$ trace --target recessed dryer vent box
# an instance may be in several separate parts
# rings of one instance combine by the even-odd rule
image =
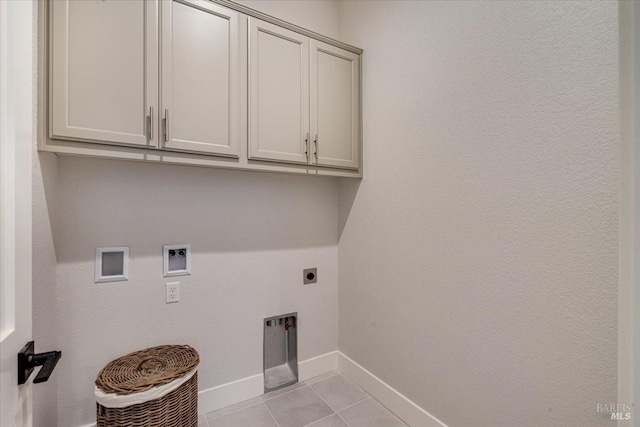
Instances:
[[[264,387],[266,392],[287,386],[298,382],[297,343],[297,313],[290,313],[264,319]]]
[[[191,244],[178,244],[176,245],[163,245],[163,252],[164,277],[191,275]]]
[[[96,249],[95,279],[95,283],[122,281],[127,281],[129,272],[129,247],[103,247]]]

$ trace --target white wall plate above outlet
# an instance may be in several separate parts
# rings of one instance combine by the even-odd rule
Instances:
[[[129,247],[101,247],[96,249],[95,274],[95,283],[124,281],[127,281],[129,272]]]

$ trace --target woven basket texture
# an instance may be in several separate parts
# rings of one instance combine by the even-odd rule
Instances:
[[[109,363],[101,370],[96,379],[96,386],[105,392],[123,395],[142,392],[157,386],[167,384],[183,376],[198,366],[199,356],[196,350],[186,345],[164,345],[127,354]]]
[[[154,387],[167,384],[186,375],[198,366],[199,356],[196,350],[188,346],[165,345],[128,354],[109,363],[100,372],[96,380],[96,385],[105,392],[123,395],[142,392]],[[160,398],[122,408],[107,408],[97,403],[97,427],[197,427],[197,409],[198,391],[197,372],[191,378],[179,387]]]
[[[198,385],[197,386],[197,373],[177,389],[158,399],[153,400],[123,408],[106,408],[97,403],[97,427],[198,427],[197,400]]]

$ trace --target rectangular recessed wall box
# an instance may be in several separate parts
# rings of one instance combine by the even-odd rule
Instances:
[[[191,244],[176,244],[174,245],[163,245],[163,269],[164,277],[191,275]]]
[[[298,382],[297,343],[297,313],[290,313],[264,319],[264,388],[266,392],[287,386]]]
[[[129,247],[104,247],[96,249],[95,278],[95,283],[107,282],[126,281],[128,280],[129,268]]]

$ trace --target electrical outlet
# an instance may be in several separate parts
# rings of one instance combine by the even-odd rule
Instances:
[[[166,283],[166,303],[172,303],[179,302],[180,300],[180,284],[181,283],[177,282]]]

